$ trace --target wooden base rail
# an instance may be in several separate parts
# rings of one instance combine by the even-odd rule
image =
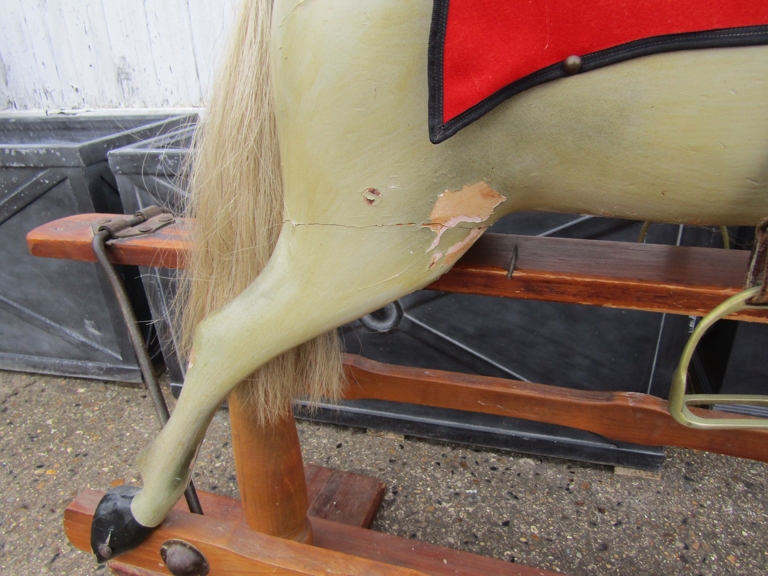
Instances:
[[[193,545],[204,555],[210,566],[210,574],[305,576],[426,576],[484,575],[503,576],[554,576],[555,573],[479,556],[366,529],[355,522],[349,523],[334,522],[310,513],[315,547],[258,533],[249,529],[239,501],[209,493],[198,491],[205,516],[194,515],[177,506],[141,547],[121,556],[112,568],[115,573],[141,575],[169,574],[158,551],[167,539],[180,539]],[[86,489],[66,508],[64,526],[68,538],[79,549],[90,553],[90,529],[93,513],[103,493]]]
[[[583,391],[505,379],[389,365],[347,353],[345,357],[345,367],[349,382],[344,395],[345,399],[374,399],[505,416],[570,427],[595,433],[613,440],[653,446],[675,446],[702,450],[768,462],[768,430],[697,430],[680,425],[669,414],[666,400],[634,392],[603,392]],[[732,414],[691,408],[698,415],[706,418],[739,417]]]
[[[484,234],[452,270],[427,288],[441,291],[571,303],[699,316],[703,316],[726,299],[742,289],[749,253],[745,251],[599,241]],[[175,223],[147,236],[134,237],[110,242],[110,252],[115,263],[173,268],[182,267],[185,253],[190,249],[190,221],[178,218]],[[117,215],[81,214],[46,224],[30,232],[27,237],[30,252],[36,256],[93,261],[91,224]],[[752,311],[735,314],[732,319],[768,322],[768,311]],[[512,278],[506,277],[515,246],[519,254]]]

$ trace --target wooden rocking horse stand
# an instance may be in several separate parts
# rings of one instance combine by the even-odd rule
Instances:
[[[179,503],[143,545],[109,563],[114,573],[127,575],[172,574],[387,574],[501,574],[527,576],[551,573],[368,530],[385,490],[379,480],[302,463],[298,436],[292,416],[268,428],[257,427],[244,407],[230,399],[233,444],[241,501],[200,492],[203,515],[191,514]],[[669,246],[514,236],[484,235],[451,271],[428,288],[437,290],[615,307],[701,316],[739,291],[749,255],[745,252]],[[659,446],[668,445],[699,449],[768,462],[768,432],[763,430],[692,430],[673,421],[662,399],[636,393],[586,392],[510,380],[386,365],[349,354],[345,359],[348,382],[345,399],[378,399],[522,418],[586,430],[616,440]],[[111,241],[108,252],[112,263],[181,268],[189,246],[190,221],[178,219],[155,232]],[[122,216],[83,214],[50,223],[28,233],[28,244],[32,255],[94,262],[92,224]],[[73,545],[90,552],[91,520],[103,493],[86,489],[65,511],[65,530]],[[768,323],[768,309],[749,309],[730,318]],[[691,412],[702,418],[718,417],[717,412],[692,408]],[[512,275],[508,266],[514,253],[518,255]]]

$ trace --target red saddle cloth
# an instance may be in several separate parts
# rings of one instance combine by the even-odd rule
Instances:
[[[768,0],[593,0],[589,1],[557,0],[435,0],[429,49],[429,117],[430,138],[435,144],[443,141],[511,96],[536,85],[574,73],[581,73],[628,59],[667,51],[732,46],[768,44]],[[563,63],[571,55],[581,59],[567,70]]]

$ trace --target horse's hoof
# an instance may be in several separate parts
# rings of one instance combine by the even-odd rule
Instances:
[[[140,489],[136,487],[119,486],[110,490],[100,501],[95,512],[91,528],[91,547],[100,564],[137,547],[149,536],[153,529],[141,525],[133,516],[131,509],[131,502]]]

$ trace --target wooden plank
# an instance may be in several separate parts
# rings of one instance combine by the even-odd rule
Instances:
[[[200,83],[187,0],[165,0],[161,2],[145,2],[143,7],[147,18],[146,23],[149,39],[149,45],[143,47],[151,56],[157,76],[156,97],[167,106],[201,105],[202,99]],[[211,30],[213,23],[212,18],[207,29]]]
[[[212,10],[208,0],[187,0],[188,12],[192,34],[192,41],[191,50],[194,54],[197,65],[197,70],[202,96],[202,102],[210,102],[210,92],[214,79],[215,71],[221,69],[219,65],[223,60],[228,40],[231,36],[233,26],[236,21],[236,16],[239,3],[235,0],[219,0],[216,4],[216,9]]]
[[[485,234],[451,270],[427,288],[441,291],[540,300],[689,315],[703,316],[729,297],[741,291],[750,253],[746,251],[602,241]],[[766,311],[749,311],[732,317],[767,322],[768,318]],[[507,277],[510,261],[515,247],[519,253],[512,277]]]
[[[308,515],[368,529],[374,518],[383,498],[386,485],[376,478],[328,468],[312,464],[305,464],[305,475],[307,483],[308,499],[310,503]]]
[[[91,226],[99,221],[120,216],[107,214],[78,214],[42,225],[27,234],[27,243],[31,254],[35,256],[95,262],[96,259],[91,247],[93,236]],[[159,230],[153,235],[114,241],[110,245],[110,255],[113,262],[117,264],[179,268],[183,266],[183,254],[191,248],[190,229],[187,220],[178,219],[175,223]]]
[[[307,485],[308,500],[311,504],[317,497],[326,485],[328,479],[331,475],[333,471],[332,469],[312,464],[308,464],[304,463],[305,473],[305,477]]]
[[[487,572],[477,572],[483,574],[519,574],[523,576],[545,575],[552,573],[523,566],[516,566],[521,572],[498,572],[498,561],[456,550],[407,539],[405,547],[401,545],[404,539],[385,535],[372,531],[355,529],[366,527],[348,522],[344,523],[333,521],[328,516],[314,515],[310,512],[315,538],[315,545],[319,547],[405,567],[414,567],[413,563],[422,561],[426,558],[427,566],[418,568],[429,573],[443,574],[445,564],[442,559],[448,560],[448,574],[475,574],[476,572],[466,571],[466,567],[484,568]],[[240,501],[213,494],[202,492],[202,500],[207,514],[218,517],[229,518],[246,523]],[[328,473],[373,480],[375,479],[350,473],[309,464],[319,474]],[[182,511],[186,510],[185,505],[181,503],[176,507]],[[308,470],[308,477],[314,473]],[[414,551],[418,558],[412,558]],[[393,542],[398,546],[390,546]]]
[[[212,514],[217,508],[200,492],[202,506],[209,512],[204,516],[173,509],[162,523],[140,547],[120,556],[120,561],[129,565],[168,574],[159,554],[162,543],[171,538],[181,539],[195,546],[208,560],[211,574],[234,574],[243,575],[270,574],[290,576],[338,576],[350,574],[414,576],[424,573],[406,569],[399,569],[380,563],[254,532],[248,528],[242,512],[236,517],[225,517]],[[93,514],[103,493],[86,489],[65,511],[64,527],[69,540],[79,549],[90,552],[90,527]]]
[[[433,290],[591,305],[701,316],[741,289],[749,255],[747,252],[689,247],[485,234],[450,271],[427,288]],[[162,229],[152,236],[119,240],[112,243],[110,252],[115,263],[175,268],[183,265],[183,254],[191,248],[190,236],[191,223],[180,218],[176,224]],[[90,245],[92,223],[109,215],[82,214],[40,226],[28,234],[28,244],[32,254],[38,256],[94,261]],[[768,322],[768,310],[751,310],[732,315],[732,319]],[[513,278],[507,278],[507,270],[515,246],[519,254]]]
[[[313,467],[330,472],[324,479],[322,487],[313,494],[314,487],[308,478],[308,489],[310,505],[308,515],[312,518],[319,518],[342,524],[364,528],[368,528],[373,521],[382,501],[386,487],[384,483],[377,479],[372,477],[315,466]],[[305,469],[313,465],[307,464]]]
[[[610,439],[652,446],[675,446],[703,450],[768,462],[768,430],[698,430],[679,425],[669,414],[666,401],[652,396],[631,392],[601,392],[583,391],[505,379],[388,365],[354,355],[345,355],[344,362],[349,383],[344,394],[345,399],[376,399],[505,416],[570,427],[595,433]],[[705,418],[740,417],[722,412],[690,408],[693,412]]]
[[[9,0],[3,3],[0,30],[2,34],[3,85],[13,103],[22,108],[36,108],[28,104],[37,101],[59,100],[61,94],[59,74],[56,57],[57,53],[50,40],[44,16],[47,7],[37,3],[20,0]]]
[[[312,520],[317,545],[313,547],[257,533],[248,528],[238,501],[199,491],[206,516],[196,516],[175,508],[142,546],[120,557],[120,563],[168,574],[159,557],[159,548],[168,538],[179,538],[192,544],[204,554],[211,567],[211,574],[230,573],[245,575],[258,574],[330,576],[355,574],[370,576],[413,576],[429,574],[436,576],[476,575],[523,576],[553,576],[554,573],[487,558],[394,536],[319,519]],[[90,527],[93,513],[103,493],[89,489],[81,493],[65,510],[64,528],[69,540],[79,549],[90,552]]]

